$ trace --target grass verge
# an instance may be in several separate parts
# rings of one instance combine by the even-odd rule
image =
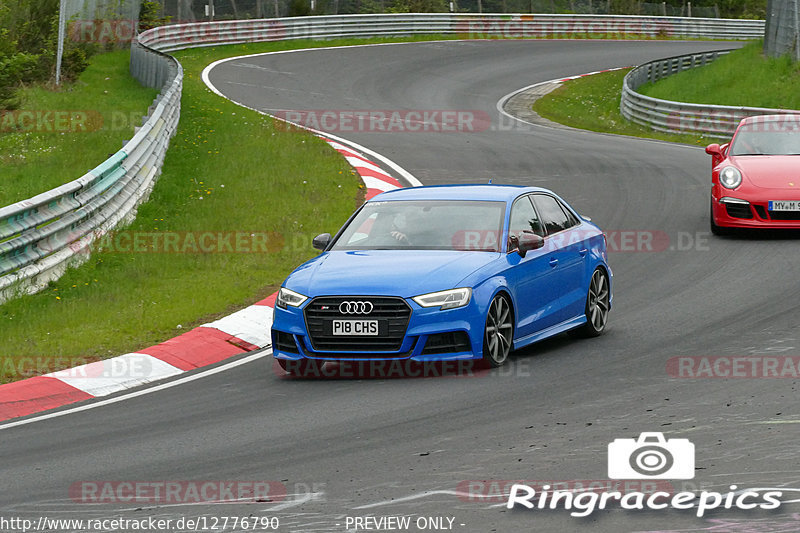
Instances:
[[[697,145],[705,145],[712,141],[705,137],[697,135],[682,135],[661,133],[629,121],[623,117],[619,109],[622,83],[624,77],[630,69],[607,72],[568,81],[558,88],[534,102],[533,110],[543,117],[568,126],[597,132],[610,133]]]
[[[666,78],[654,84],[648,84],[638,89],[641,93],[660,99],[695,103],[791,109],[800,109],[800,64],[792,62],[788,56],[777,58],[766,58],[761,54],[762,44],[759,40],[721,58],[708,66],[687,71]],[[623,79],[628,69],[568,81],[554,91],[533,103],[533,110],[545,118],[573,127],[592,131],[642,137],[696,145],[704,145],[717,140],[699,135],[683,135],[662,133],[626,120],[619,111],[620,96]]]
[[[4,206],[30,197],[78,178],[121,148],[123,140],[132,137],[135,126],[141,126],[142,120],[158,91],[140,86],[128,73],[129,51],[116,51],[93,56],[90,65],[75,83],[55,92],[39,86],[23,89],[20,93],[24,103],[19,110],[0,115],[0,206]]]
[[[765,58],[762,51],[763,44],[760,40],[730,53],[705,67],[682,72],[654,83],[643,85],[639,91],[643,94],[662,99],[693,103],[787,109],[800,110],[800,63],[792,61],[791,57],[787,55],[777,58]]]

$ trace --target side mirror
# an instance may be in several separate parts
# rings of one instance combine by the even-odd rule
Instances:
[[[544,238],[534,233],[521,233],[520,237],[512,236],[509,239],[509,251],[516,251],[521,257],[525,257],[528,251],[535,250],[544,247]]]
[[[331,233],[325,233],[319,235],[314,238],[312,244],[315,249],[324,251],[330,243],[331,239]]]
[[[715,167],[724,160],[725,156],[725,150],[728,145],[721,146],[716,143],[708,145],[705,149],[706,153],[712,156],[712,168]]]

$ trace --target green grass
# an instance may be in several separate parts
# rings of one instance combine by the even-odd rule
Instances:
[[[754,42],[721,58],[708,66],[683,72],[639,88],[640,93],[667,100],[708,104],[791,109],[800,109],[800,63],[793,63],[788,56],[777,58],[764,58],[761,52],[762,42]],[[533,109],[543,117],[569,126],[593,131],[649,138],[696,145],[704,145],[717,139],[691,134],[682,135],[662,133],[626,120],[619,111],[621,89],[626,70],[599,74],[570,81],[534,103]]]
[[[85,119],[78,115],[74,119],[59,123],[50,121],[54,131],[39,131],[47,128],[45,121],[38,123],[23,119],[17,114],[0,117],[0,206],[4,206],[30,197],[78,178],[122,147],[122,142],[133,135],[134,127],[140,125],[158,91],[140,86],[128,73],[129,51],[117,51],[94,56],[89,67],[76,82],[56,92],[42,87],[30,87],[21,91],[23,105],[16,113],[23,111],[44,112],[86,112]]]
[[[629,121],[623,117],[619,110],[621,89],[624,76],[630,69],[602,73],[565,82],[562,86],[534,102],[533,109],[540,115],[553,121],[573,127],[592,131],[648,138],[699,145],[707,144],[711,140],[697,135],[681,135],[660,133]]]
[[[739,106],[775,108],[800,110],[800,63],[792,61],[791,57],[787,55],[779,58],[764,58],[762,51],[763,43],[759,41],[749,44],[740,50],[734,51],[705,67],[686,71],[666,78],[654,84],[648,84],[640,88],[641,93],[657,98],[694,103]]]

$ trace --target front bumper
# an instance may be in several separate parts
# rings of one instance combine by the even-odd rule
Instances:
[[[311,359],[321,361],[360,361],[409,360],[423,362],[477,359],[482,357],[485,311],[480,309],[473,298],[468,305],[460,308],[441,311],[437,308],[422,308],[410,299],[404,299],[411,310],[406,329],[398,349],[389,351],[381,350],[366,351],[356,350],[322,350],[316,348],[309,332],[304,311],[311,302],[306,302],[301,308],[275,309],[272,333],[273,356],[278,359],[291,360]],[[354,296],[353,298],[367,299],[371,296]]]
[[[715,224],[722,227],[745,228],[800,229],[800,211],[769,211],[769,200],[761,195],[755,195],[747,194],[743,191],[732,191],[715,187],[712,191],[711,215]],[[784,198],[787,194],[779,192],[775,192],[768,195],[773,199],[800,199],[800,198]],[[791,196],[797,196],[796,192]]]

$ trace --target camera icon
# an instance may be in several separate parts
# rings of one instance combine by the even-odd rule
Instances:
[[[608,445],[608,476],[612,479],[693,479],[695,471],[695,446],[687,439],[675,439],[665,440],[663,433],[657,432],[642,432],[638,439],[616,439]]]

